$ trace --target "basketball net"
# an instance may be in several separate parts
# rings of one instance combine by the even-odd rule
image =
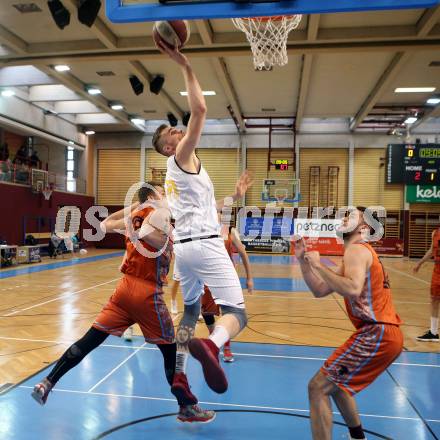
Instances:
[[[276,190],[275,193],[276,203],[277,207],[284,207],[284,202],[287,197],[287,190],[286,190],[280,189],[282,190]]]
[[[53,189],[52,191],[51,187],[47,187],[43,189],[42,192],[43,195],[45,200],[50,200],[51,194],[52,196]]]
[[[265,17],[245,18],[232,18],[232,21],[236,28],[244,32],[250,44],[253,55],[254,67],[258,70],[269,70],[275,65],[282,66],[288,64],[287,49],[287,42],[288,34],[299,26],[302,15],[290,15],[286,16]]]

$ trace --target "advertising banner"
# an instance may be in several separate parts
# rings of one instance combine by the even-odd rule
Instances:
[[[440,186],[432,185],[408,185],[406,191],[406,203],[440,203]]]

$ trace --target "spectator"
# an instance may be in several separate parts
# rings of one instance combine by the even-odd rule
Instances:
[[[34,150],[32,153],[31,157],[29,159],[29,164],[31,168],[40,168],[41,170],[41,161],[38,156],[37,152]]]
[[[28,156],[27,147],[24,143],[17,152],[13,161],[13,163],[18,165],[22,164],[26,164],[28,161]]]
[[[12,172],[13,166],[11,161],[8,158],[0,162],[0,181],[11,181],[12,179]]]
[[[8,144],[6,143],[1,146],[0,147],[0,161],[7,161],[9,158],[9,151]]]
[[[21,163],[20,167],[18,168],[17,166],[16,171],[16,181],[17,183],[28,184],[29,182],[29,170],[28,166],[24,163]]]

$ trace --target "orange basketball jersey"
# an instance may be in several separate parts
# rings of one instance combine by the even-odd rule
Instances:
[[[434,274],[438,277],[436,278],[440,278],[440,228],[438,228],[434,231],[433,240],[433,254],[435,266],[434,267]]]
[[[153,258],[146,257],[140,253],[128,235],[126,236],[126,256],[122,265],[121,270],[124,274],[131,275],[151,283],[156,290],[161,290],[168,274],[171,257],[171,249],[167,248],[159,257]],[[142,210],[134,212],[131,217],[132,224],[135,231],[141,228],[143,221],[155,210],[149,207]],[[150,252],[157,252],[157,250],[140,239],[136,246],[141,246]]]
[[[367,248],[372,253],[373,261],[371,266],[367,274],[361,295],[355,298],[349,299],[345,298],[346,307],[351,321],[356,328],[360,328],[366,323],[378,323],[400,325],[402,321],[396,312],[393,304],[388,277],[381,262],[373,248],[368,243],[358,243]]]

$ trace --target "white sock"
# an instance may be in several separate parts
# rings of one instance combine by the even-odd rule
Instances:
[[[209,339],[213,341],[218,348],[221,348],[230,338],[230,336],[226,328],[220,325],[216,325],[214,329],[214,330],[209,337]]]
[[[430,330],[432,334],[437,335],[438,333],[439,318],[437,317],[433,317],[431,316],[430,320],[431,326]]]
[[[186,373],[187,362],[188,358],[188,352],[178,351],[177,350],[176,359],[176,370],[175,368],[176,373]]]

